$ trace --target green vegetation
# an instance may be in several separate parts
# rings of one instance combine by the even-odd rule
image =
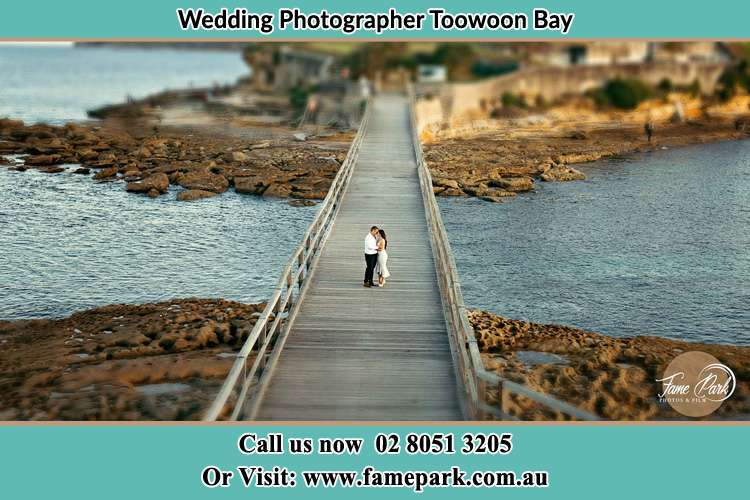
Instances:
[[[437,46],[432,55],[433,63],[443,65],[447,67],[451,80],[467,80],[473,77],[472,69],[476,60],[476,56],[472,45],[463,43],[444,43]]]
[[[350,67],[352,76],[356,78],[363,75],[372,78],[376,73],[395,68],[399,66],[403,66],[405,62],[405,52],[407,43],[390,43],[381,42],[364,44],[359,46],[344,57],[344,63]]]
[[[314,86],[296,85],[289,90],[289,97],[291,106],[294,110],[295,114],[300,115],[304,112],[307,105],[308,97],[318,89]]]
[[[609,81],[603,87],[586,93],[594,100],[597,105],[602,107],[611,106],[619,109],[630,110],[635,109],[640,103],[654,95],[653,89],[643,82],[636,79],[615,79]]]
[[[418,65],[444,65],[447,69],[449,79],[453,81],[464,81],[504,74],[516,70],[518,66],[518,62],[486,57],[493,52],[486,47],[471,43],[394,43],[367,43],[349,47],[349,51],[343,55],[343,62],[350,67],[352,76],[356,78],[362,75],[372,77],[375,73],[394,69],[400,67],[414,71]]]
[[[700,96],[702,92],[699,80],[698,79],[694,79],[691,84],[686,90],[689,92],[692,97],[696,97]]]
[[[491,62],[483,60],[477,60],[472,67],[472,75],[478,78],[486,78],[500,75],[512,72],[517,70],[519,66],[518,62],[512,61]]]
[[[750,93],[750,74],[748,60],[743,60],[737,64],[726,69],[722,74],[719,79],[716,90],[717,97],[722,101],[726,101],[732,98],[737,92],[739,88],[743,88]]]
[[[671,92],[674,88],[672,81],[668,78],[664,78],[657,84],[657,88],[660,92],[664,93],[668,93]]]
[[[527,104],[525,100],[522,96],[518,95],[508,92],[504,92],[501,97],[502,107],[510,107],[527,108]]]

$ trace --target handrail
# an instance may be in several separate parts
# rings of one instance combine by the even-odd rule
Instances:
[[[273,356],[268,364],[269,354],[277,351],[277,340],[288,333],[293,319],[299,307],[301,295],[307,283],[311,265],[318,255],[323,241],[327,236],[351,177],[370,116],[372,107],[368,101],[365,112],[355,137],[349,149],[345,160],[336,175],[315,217],[308,227],[299,246],[293,252],[283,270],[273,293],[238,354],[234,363],[216,397],[204,415],[203,420],[211,422],[228,416],[232,421],[242,417],[245,403],[250,396],[251,388],[254,381],[273,368]],[[252,365],[248,371],[248,361],[253,351],[255,355]],[[229,413],[228,405],[234,405]]]
[[[516,419],[506,411],[507,396],[514,393],[532,400],[552,410],[583,420],[599,420],[595,415],[545,394],[540,393],[488,371],[484,366],[464,302],[455,261],[448,238],[433,191],[432,178],[423,156],[415,109],[416,100],[413,85],[408,87],[412,137],[424,207],[432,241],[432,246],[446,321],[449,328],[449,336],[458,377],[463,389],[464,409],[468,417],[474,420],[497,419]],[[494,386],[497,400],[494,404],[488,399]]]

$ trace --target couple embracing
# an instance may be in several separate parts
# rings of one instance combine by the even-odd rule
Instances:
[[[373,281],[374,275],[377,271],[378,277],[378,287],[384,287],[387,279],[390,275],[387,266],[388,255],[387,252],[387,237],[385,231],[373,225],[365,238],[365,257],[366,267],[364,279],[364,287],[371,287],[376,286]]]

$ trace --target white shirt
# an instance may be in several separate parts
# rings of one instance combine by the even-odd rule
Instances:
[[[377,242],[375,237],[369,232],[365,238],[365,254],[373,255],[377,253]]]

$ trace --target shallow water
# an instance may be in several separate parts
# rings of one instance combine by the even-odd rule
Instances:
[[[107,104],[123,102],[129,96],[137,98],[167,89],[174,89],[232,83],[250,72],[238,51],[207,51],[161,48],[153,49],[98,47],[77,48],[70,46],[17,46],[0,44],[0,117],[8,116],[31,123],[43,121],[58,124],[65,121],[87,119],[86,111]]]
[[[569,364],[568,360],[564,357],[556,354],[539,351],[520,350],[514,352],[516,359],[528,366],[546,365],[548,364],[565,365]]]
[[[644,154],[624,160],[603,161],[578,167],[588,175],[588,181],[565,183],[537,183],[537,191],[499,205],[471,199],[440,199],[440,205],[456,258],[467,304],[514,318],[576,326],[617,336],[656,335],[685,340],[750,345],[750,145],[750,141],[733,141]]]
[[[95,183],[87,176],[74,175],[69,172],[53,175],[31,170],[21,174],[0,166],[0,318],[61,317],[80,310],[111,303],[141,303],[181,297],[218,297],[251,302],[264,301],[275,287],[278,274],[318,208],[294,208],[281,201],[270,201],[229,192],[214,198],[188,203],[176,202],[176,188],[157,200],[125,193],[123,183]],[[86,118],[87,109],[172,88],[232,82],[249,71],[238,52],[179,50],[169,49],[41,47],[0,45],[0,116],[10,116],[30,122],[45,121],[55,123]]]
[[[274,201],[228,192],[213,198],[192,202],[177,202],[175,198],[178,188],[155,200],[125,192],[123,182],[95,183],[89,177],[70,173],[46,174],[31,169],[22,173],[0,167],[0,319],[65,316],[75,311],[111,303],[143,303],[181,297],[218,297],[249,302],[261,302],[269,296],[288,257],[301,238],[317,207],[295,208],[280,200]]]

